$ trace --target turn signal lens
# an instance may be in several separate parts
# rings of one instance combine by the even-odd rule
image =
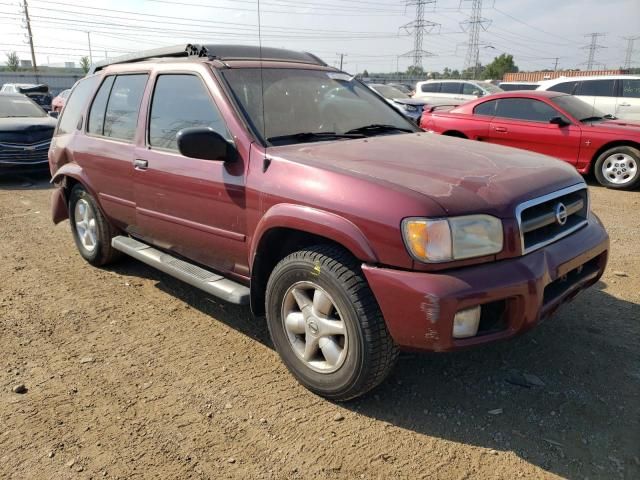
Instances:
[[[403,226],[405,238],[408,247],[413,256],[423,261],[438,262],[450,260],[452,255],[451,235],[451,231],[447,220],[428,220],[424,219],[410,220],[405,221]]]

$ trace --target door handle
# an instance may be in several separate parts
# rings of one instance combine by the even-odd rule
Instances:
[[[139,159],[135,159],[133,163],[134,163],[134,168],[137,170],[146,170],[148,167],[148,162],[147,160]]]
[[[507,133],[508,131],[506,127],[494,127],[494,130],[499,133]]]
[[[632,105],[629,103],[622,103],[620,104],[618,105],[620,106],[625,107],[629,107]]]

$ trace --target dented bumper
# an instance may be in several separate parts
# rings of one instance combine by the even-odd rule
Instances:
[[[552,315],[561,304],[570,300],[582,290],[597,282],[606,267],[609,244],[608,235],[596,216],[591,214],[587,226],[568,237],[522,257],[437,273],[412,272],[363,265],[363,271],[383,313],[390,334],[400,347],[411,350],[446,351],[468,347],[511,337],[532,328],[542,319]],[[483,306],[478,335],[469,338],[457,339],[452,337],[453,319],[457,312],[478,305]]]

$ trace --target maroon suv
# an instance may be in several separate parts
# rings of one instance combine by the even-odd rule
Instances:
[[[354,398],[379,384],[391,370],[399,350],[447,351],[509,338],[532,327],[601,276],[606,265],[609,241],[605,229],[589,208],[589,195],[584,181],[569,164],[524,151],[426,134],[358,80],[329,66],[311,54],[276,49],[233,46],[192,46],[164,49],[103,64],[74,87],[60,120],[48,155],[56,189],[52,209],[54,223],[69,218],[79,253],[93,265],[106,265],[123,252],[224,300],[250,305],[255,316],[266,316],[274,346],[293,375],[311,390],[334,400]]]

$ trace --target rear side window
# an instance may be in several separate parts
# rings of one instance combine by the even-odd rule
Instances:
[[[473,111],[474,115],[494,116],[495,114],[497,102],[496,100],[491,100],[493,101],[488,101],[480,104],[475,107]]]
[[[496,117],[524,120],[525,121],[548,122],[552,118],[560,115],[554,108],[538,100],[523,98],[509,98],[497,100]]]
[[[461,90],[461,84],[458,82],[443,82],[441,88],[440,93],[458,94]]]
[[[431,82],[433,83],[428,83],[422,84],[420,88],[422,92],[431,93],[436,93],[440,91],[440,89],[441,83],[435,82]]]
[[[89,113],[88,124],[88,133],[96,135],[103,135],[106,107],[115,78],[115,76],[107,76],[98,91],[94,99]]]
[[[72,90],[70,95],[66,102],[62,115],[58,121],[57,134],[68,134],[81,127],[81,121],[84,108],[90,96],[94,91],[100,80],[100,76],[92,76],[79,81]]]
[[[640,98],[640,79],[625,79],[621,81],[622,83],[622,97],[633,98]]]
[[[147,74],[133,74],[131,75],[118,75],[115,79],[108,100],[104,118],[103,135],[111,138],[128,141],[133,140],[136,130],[139,108],[148,76]]]
[[[601,96],[610,97],[614,96],[614,88],[615,80],[587,80],[579,83],[577,90],[575,94],[583,96]]]
[[[153,95],[149,124],[149,145],[153,147],[178,151],[176,136],[181,129],[192,127],[210,127],[224,137],[230,140],[230,137],[221,114],[213,102],[206,87],[200,78],[194,75],[182,74],[166,74],[158,76]]]
[[[559,83],[548,88],[549,91],[561,92],[562,93],[573,94],[575,88],[578,82],[576,81],[568,81],[570,82],[565,82]]]

